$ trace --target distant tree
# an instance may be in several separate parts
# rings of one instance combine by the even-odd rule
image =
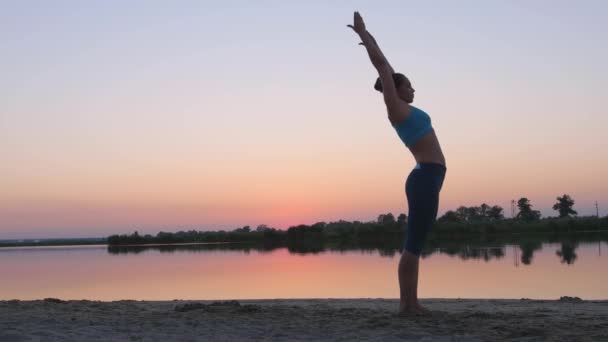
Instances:
[[[520,213],[530,211],[532,206],[531,205],[530,200],[524,197],[518,200],[517,205]]]
[[[449,210],[442,216],[436,221],[441,222],[459,223],[462,222],[462,218],[457,212],[450,210]]]
[[[467,207],[463,206],[461,206],[457,208],[455,212],[461,222],[468,222],[469,220],[469,212],[470,212]]]
[[[517,204],[519,211],[516,217],[525,221],[532,221],[539,220],[541,215],[539,211],[535,210],[532,210],[532,206],[528,198],[523,197],[525,198],[520,198],[517,203]]]
[[[491,208],[488,204],[484,203],[483,202],[479,208],[479,213],[481,217],[485,218],[489,217],[488,213]]]
[[[250,226],[245,226],[241,228],[237,228],[233,230],[233,232],[238,233],[249,233],[251,231]]]
[[[480,206],[473,206],[469,207],[463,206],[458,207],[455,211],[449,211],[437,220],[440,222],[445,222],[466,223],[477,222],[492,219],[503,219],[504,217],[502,213],[503,209],[499,206],[491,206],[483,202]]]
[[[110,245],[115,245],[120,243],[120,236],[115,234],[116,235],[112,235],[107,238],[107,243]]]
[[[407,219],[407,217],[405,213],[401,213],[398,217],[397,219],[397,223],[400,225],[402,225],[406,223]]]
[[[326,222],[318,222],[314,224],[311,227],[314,229],[318,229],[322,230],[327,226]]]
[[[129,235],[127,239],[129,244],[136,244],[145,242],[143,237],[139,235],[138,231],[133,231],[135,232],[130,235]]]
[[[271,230],[270,229],[266,224],[261,224],[256,227],[256,232],[263,232],[267,230]]]
[[[558,202],[553,205],[553,209],[559,212],[559,217],[562,218],[568,217],[572,214],[573,215],[577,215],[577,211],[573,210],[574,200],[567,194],[565,194],[561,197],[557,196],[559,197],[556,198]]]
[[[503,208],[497,205],[495,205],[488,209],[487,213],[487,217],[491,218],[489,219],[499,220],[504,218],[503,212]]]
[[[461,223],[462,222],[471,223],[471,222],[478,221],[482,218],[481,213],[481,209],[482,208],[473,206],[474,207],[472,207],[461,206],[456,209],[455,213],[459,218]]]
[[[469,207],[467,208],[466,209],[467,217],[467,221],[470,222],[472,222],[480,220],[482,217],[481,212],[481,208],[479,207]]]
[[[377,223],[382,224],[388,224],[395,223],[396,221],[393,214],[392,213],[388,213],[386,214],[382,214],[378,216]]]

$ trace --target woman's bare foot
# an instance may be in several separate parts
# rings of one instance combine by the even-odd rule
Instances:
[[[412,306],[402,307],[399,309],[398,316],[414,316],[429,315],[430,313],[431,312],[427,309],[423,307],[418,305],[419,306]]]
[[[414,304],[405,306],[400,306],[400,308],[398,314],[400,316],[412,316],[429,315],[431,314],[430,310],[429,310],[417,303]]]
[[[432,312],[430,310],[422,306],[418,303],[416,303],[414,307],[420,312],[425,315],[428,315]]]

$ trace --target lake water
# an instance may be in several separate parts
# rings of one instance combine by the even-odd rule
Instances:
[[[0,300],[17,299],[26,300],[47,298],[105,300],[133,299],[140,300],[204,299],[332,298],[398,298],[397,268],[399,253],[387,254],[374,250],[328,251],[317,253],[291,253],[286,247],[269,251],[205,249],[174,249],[169,252],[157,249],[140,250],[136,253],[111,253],[106,246],[93,246],[0,248]],[[419,294],[421,298],[506,298],[555,299],[561,296],[576,296],[586,299],[608,299],[608,245],[605,241],[568,246],[558,243],[539,244],[532,256],[519,246],[512,246],[463,249],[456,253],[440,249],[421,259]]]

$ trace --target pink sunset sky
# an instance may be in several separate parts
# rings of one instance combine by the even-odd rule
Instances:
[[[441,195],[440,214],[461,205],[498,204],[510,215],[510,200],[526,197],[546,216],[556,214],[551,208],[557,195],[570,194],[580,215],[595,215],[597,200],[601,215],[608,214],[608,180],[606,97],[608,46],[605,42],[607,3],[600,1],[417,2],[389,1],[344,3],[267,1],[106,3],[56,2],[2,4],[0,11],[0,75],[0,238],[91,237],[130,232],[151,233],[189,229],[216,230],[263,224],[279,228],[322,221],[375,220],[378,214],[407,212],[403,183],[415,162],[388,122],[382,98],[372,87],[377,76],[356,36],[346,27],[358,9],[395,69],[410,77],[416,92],[415,105],[429,112],[446,157],[448,171]]]

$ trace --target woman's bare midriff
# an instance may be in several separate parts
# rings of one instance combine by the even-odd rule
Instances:
[[[409,148],[413,155],[417,163],[438,163],[446,166],[445,158],[443,154],[437,137],[434,130],[432,130],[413,145]]]

